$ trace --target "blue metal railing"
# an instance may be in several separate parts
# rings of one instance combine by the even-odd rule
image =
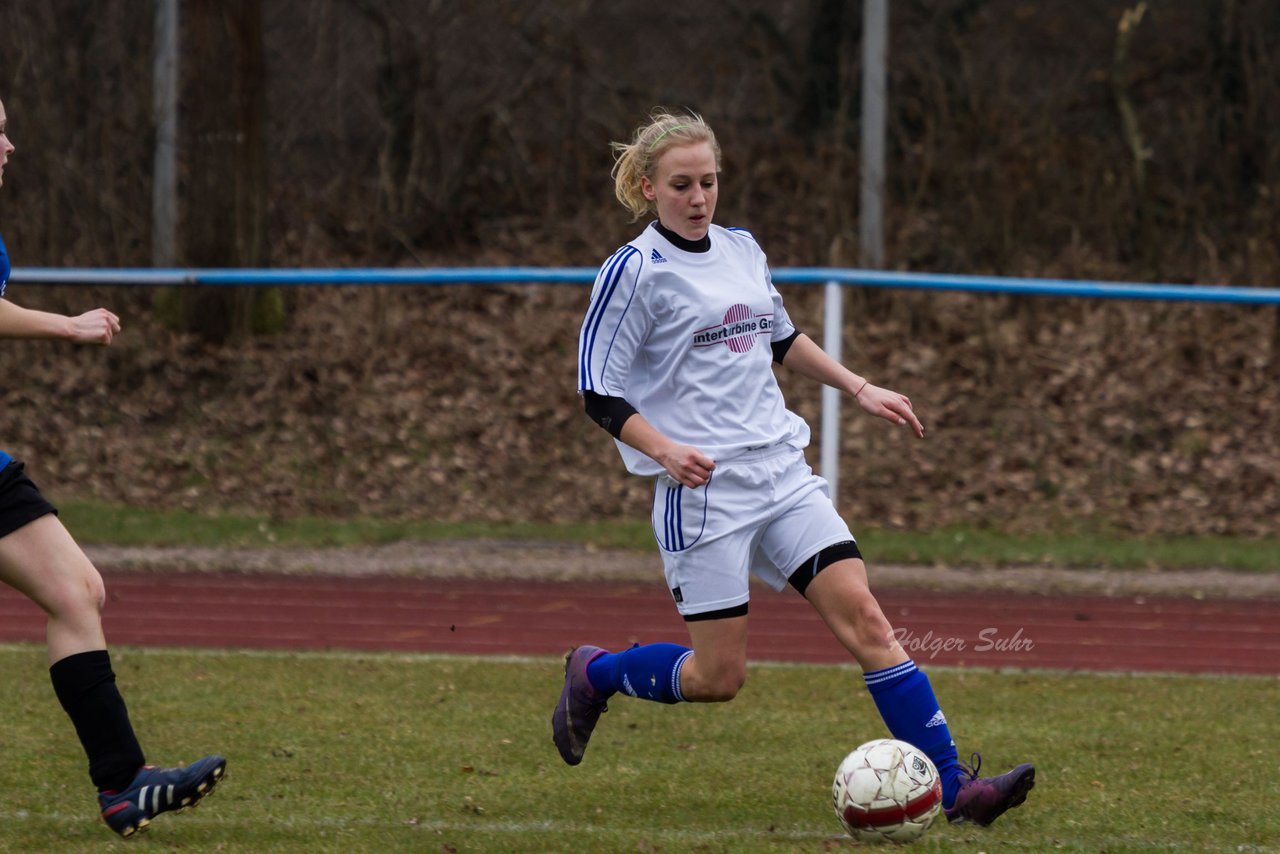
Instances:
[[[1280,304],[1280,288],[1238,286],[1149,284],[1077,280],[1019,278],[969,275],[929,274],[856,269],[786,268],[773,272],[774,282],[823,284],[834,281],[843,284],[891,288],[1068,297],[1262,304]]]
[[[598,270],[586,267],[455,268],[171,269],[132,268],[110,269],[64,268],[14,268],[10,281],[14,284],[244,287],[249,286],[372,285],[436,286],[466,284],[591,284]],[[1032,295],[1037,296],[1280,305],[1280,288],[1239,286],[1157,284],[898,272],[844,268],[796,268],[774,268],[773,279],[778,284],[842,285],[923,290]]]

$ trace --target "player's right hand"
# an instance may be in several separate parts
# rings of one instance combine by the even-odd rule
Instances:
[[[110,344],[114,335],[120,331],[121,327],[119,316],[104,308],[98,308],[70,319],[70,338],[77,343],[99,344],[104,345]]]
[[[715,468],[715,462],[697,449],[691,446],[677,445],[665,454],[659,461],[674,480],[689,488],[695,488],[705,485],[709,480],[712,472]]]

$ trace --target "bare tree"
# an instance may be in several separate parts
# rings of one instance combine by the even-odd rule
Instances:
[[[269,260],[267,237],[266,84],[262,0],[195,0],[187,5],[185,66],[187,99],[184,138],[189,161],[186,178],[185,258],[194,267],[263,267]],[[277,328],[283,319],[282,297],[276,289],[199,289],[167,294],[164,299],[168,313],[182,329],[219,341]]]

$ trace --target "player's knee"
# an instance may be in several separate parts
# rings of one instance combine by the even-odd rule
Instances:
[[[105,586],[100,574],[94,571],[68,577],[40,598],[40,603],[51,617],[66,621],[89,620],[98,620],[104,607],[106,599]]]
[[[891,648],[896,642],[891,625],[874,597],[868,592],[857,602],[855,616],[855,629],[861,648],[868,650],[882,650]]]
[[[86,604],[91,607],[95,614],[100,615],[105,607],[106,597],[105,584],[100,574],[96,570],[84,579],[85,598]]]
[[[705,701],[710,702],[727,702],[735,698],[745,684],[746,678],[745,666],[728,668],[718,673],[707,683]]]

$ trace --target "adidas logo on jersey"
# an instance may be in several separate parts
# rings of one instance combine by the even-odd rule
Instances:
[[[666,263],[667,261],[658,251],[656,248],[651,251],[651,261],[654,263]]]
[[[940,708],[925,725],[926,728],[930,728],[938,726],[943,726],[947,724],[946,718],[942,711]]]

